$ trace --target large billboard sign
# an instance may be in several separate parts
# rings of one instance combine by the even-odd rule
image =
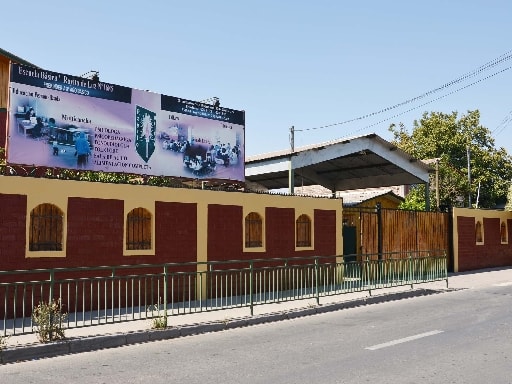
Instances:
[[[12,63],[10,81],[7,162],[13,164],[42,166],[110,172],[121,172],[147,175],[244,181],[245,112],[203,103],[39,69]]]

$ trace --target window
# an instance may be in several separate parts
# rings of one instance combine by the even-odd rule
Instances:
[[[30,212],[29,243],[29,251],[62,251],[63,245],[63,213],[56,205],[45,203],[37,206]]]
[[[480,221],[478,221],[476,222],[475,231],[476,241],[477,243],[481,243],[483,242],[482,229],[482,225]]]
[[[127,214],[126,237],[126,250],[144,250],[151,249],[152,244],[151,243],[152,232],[151,223],[151,214],[148,210],[139,207],[132,210]]]
[[[500,233],[501,243],[506,243],[508,242],[507,235],[507,224],[506,226],[505,222],[501,222],[500,229]]]
[[[296,247],[311,247],[311,220],[307,215],[303,214],[298,217],[296,221]]]
[[[261,216],[255,212],[251,212],[246,216],[245,221],[245,247],[248,248],[263,247],[262,237],[263,232],[262,229],[263,225]]]

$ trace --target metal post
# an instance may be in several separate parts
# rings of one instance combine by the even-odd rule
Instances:
[[[377,237],[378,247],[378,260],[381,261],[382,259],[383,246],[382,235],[382,217],[381,204],[379,201],[376,205],[377,221],[377,233],[378,239]]]
[[[425,209],[426,211],[430,211],[430,183],[428,182],[426,183],[425,184]]]
[[[292,195],[294,194],[294,170],[293,166],[292,161],[294,150],[294,127],[293,125],[290,129],[290,144],[291,148],[289,160],[289,171],[288,169],[289,175],[289,194]]]
[[[439,159],[436,159],[436,171],[435,175],[436,179],[436,203],[437,211],[441,210],[440,209],[440,205],[439,182]]]
[[[470,148],[468,144],[467,147],[467,158],[468,176],[468,207],[470,208],[472,207],[471,196],[471,179],[470,160]]]
[[[115,274],[115,268],[112,268],[111,281],[111,317],[113,324],[115,321],[115,316],[114,305],[115,301],[114,296],[114,290],[115,284],[114,280]]]
[[[250,292],[249,291],[250,299],[250,313],[252,317],[254,313],[253,293],[253,289],[254,271],[254,263],[251,259],[250,264],[250,280],[249,284]]]
[[[321,304],[319,302],[319,262],[318,257],[315,257],[315,285],[316,297],[316,301],[317,305]]]
[[[290,131],[290,139],[291,153],[295,152],[294,151],[294,126],[291,126]]]
[[[368,285],[369,292],[369,296],[373,295],[372,294],[371,283],[371,273],[370,269],[371,265],[370,261],[370,256],[367,254],[365,258],[367,259],[365,260],[366,266],[366,274],[365,272],[366,278],[366,282]]]
[[[409,265],[409,278],[411,285],[411,289],[413,289],[413,274],[412,259],[412,255],[413,254],[409,253],[409,259],[408,257]]]
[[[55,272],[52,268],[52,270],[50,270],[50,277],[49,296],[49,303],[51,306],[52,300],[53,302],[54,288],[55,276]]]
[[[54,288],[55,274],[54,269],[50,270],[50,277],[49,298],[48,304],[49,312],[48,310],[49,322],[49,329],[48,327],[49,335],[49,341],[53,341],[53,300]]]
[[[164,316],[167,317],[167,292],[168,274],[168,270],[167,265],[164,265],[163,278],[163,290],[164,288],[163,296],[164,296],[163,300],[164,312]]]
[[[448,273],[448,258],[445,250],[444,252],[443,271],[444,271],[446,282],[446,286],[447,290],[449,288]]]

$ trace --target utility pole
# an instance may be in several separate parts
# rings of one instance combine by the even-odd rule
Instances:
[[[470,208],[472,207],[471,196],[471,179],[470,160],[470,147],[468,143],[467,148],[467,159],[468,177],[468,186],[469,184],[468,193],[468,207]]]
[[[437,211],[441,210],[440,209],[439,192],[439,158],[437,158],[436,161],[436,171],[435,175],[436,179],[436,197]]]
[[[289,194],[293,195],[294,193],[294,171],[292,163],[292,160],[294,152],[294,126],[291,126],[290,131],[290,143],[291,149],[289,161]]]

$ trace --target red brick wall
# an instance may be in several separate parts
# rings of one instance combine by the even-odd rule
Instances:
[[[66,222],[67,226],[66,257],[41,257],[25,258],[26,214],[27,198],[23,195],[0,194],[0,205],[2,209],[0,217],[0,239],[3,245],[0,249],[0,256],[2,260],[2,269],[24,269],[139,264],[149,264],[195,262],[197,254],[198,222],[197,203],[164,202],[160,201],[155,202],[155,253],[141,256],[123,256],[124,204],[122,200],[110,199],[70,197],[68,201]],[[265,213],[265,252],[243,252],[244,235],[243,230],[243,207],[234,205],[209,204],[207,212],[207,228],[201,229],[208,232],[207,255],[200,255],[211,261],[238,260],[269,258],[286,258],[299,256],[324,255],[336,255],[336,212],[327,210],[314,210],[314,250],[295,251],[295,209],[289,208],[267,207]]]
[[[477,248],[485,247],[478,253],[480,256],[480,261],[484,268],[506,266],[512,265],[512,249],[509,238],[509,243],[505,244],[501,244],[501,234],[500,227],[501,221],[497,218],[484,218],[483,222],[484,232],[484,245],[478,246]],[[510,225],[510,221],[508,221],[508,228]]]
[[[156,202],[155,207],[155,246],[157,263],[171,262],[196,262],[197,246],[197,204],[193,203]],[[150,259],[143,262],[154,262]]]
[[[501,244],[500,227],[500,218],[484,218],[483,221],[483,244],[476,244],[475,227],[475,218],[458,216],[456,222],[458,234],[458,244],[454,245],[458,247],[458,272],[488,268],[506,266],[512,265],[512,239],[510,239],[512,220],[507,220],[508,233],[509,235],[507,244]]]
[[[242,255],[244,237],[242,221],[243,211],[241,206],[209,204],[208,207],[208,241],[207,248],[209,261],[220,261],[245,258],[250,258]]]
[[[319,255],[336,255],[336,211],[315,210],[314,227],[314,250],[295,251],[295,212],[293,208],[285,208],[267,207],[265,214],[265,237],[264,241],[266,252],[243,252],[244,235],[243,230],[243,214],[242,207],[223,205],[208,205],[208,261],[240,260],[274,258],[283,258]]]
[[[475,219],[472,217],[464,217],[458,216],[456,219],[455,224],[458,235],[458,244],[454,245],[458,248],[458,261],[459,265],[458,267],[459,271],[464,271],[471,270],[476,263],[475,257],[476,251],[475,240],[476,242],[475,231]]]
[[[27,198],[23,195],[18,195],[0,194],[0,207],[1,212],[0,219],[0,259],[2,263],[0,270],[20,269],[24,269],[25,259],[26,231],[26,212]]]
[[[68,201],[68,216],[67,221],[68,225],[67,242],[67,261],[66,266],[89,266],[108,265],[127,264],[135,261],[123,256],[124,203],[122,200],[105,199],[83,198],[70,197]]]
[[[508,230],[507,237],[508,241],[511,245],[512,247],[512,236],[511,238],[512,232],[512,219],[507,219],[507,232]]]
[[[337,237],[341,237],[341,234],[336,233],[336,211],[319,210],[315,210],[314,227],[314,237],[315,255],[336,255],[336,241]]]
[[[295,211],[291,208],[283,208],[267,207],[265,221],[266,243],[267,256],[272,258],[283,257],[287,257],[300,256],[295,254]]]

